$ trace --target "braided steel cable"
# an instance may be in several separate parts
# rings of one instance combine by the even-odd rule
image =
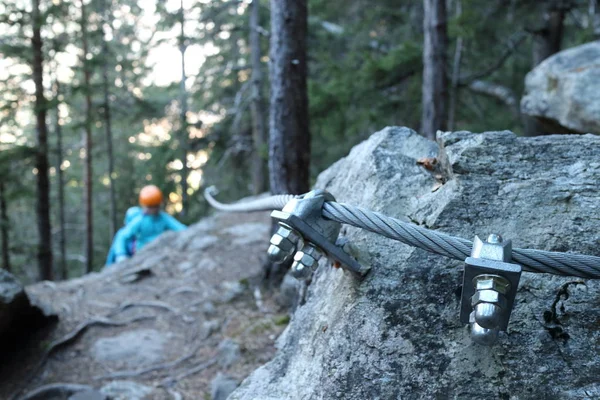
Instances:
[[[407,223],[401,221],[370,210],[341,203],[331,202],[325,202],[322,213],[325,218],[357,227],[373,232],[418,248],[459,260],[463,260],[470,256],[473,243],[468,240],[451,236]],[[512,260],[521,265],[526,271],[595,279],[600,279],[600,257],[577,254],[515,248],[512,252]]]
[[[383,214],[359,207],[337,202],[325,202],[322,211],[323,217],[331,220],[350,225],[399,241],[403,243],[454,259],[463,260],[471,255],[473,243],[468,240],[455,237],[401,221]],[[513,248],[512,253],[512,260],[522,266],[524,270],[532,272],[568,276],[574,276],[592,279],[600,279],[600,257],[569,253],[565,253],[528,249]],[[240,202],[232,204],[222,204],[212,197],[217,193],[215,187],[208,187],[204,193],[207,200],[213,207],[223,211],[236,212],[248,212],[281,209],[291,200],[298,197],[294,195],[277,195],[245,202]]]
[[[231,204],[225,204],[218,201],[213,197],[218,194],[217,187],[211,186],[204,190],[204,195],[208,203],[213,207],[221,211],[234,212],[244,212],[267,211],[277,209],[281,209],[291,200],[298,196],[288,194],[278,195],[261,198],[245,202],[239,202]]]

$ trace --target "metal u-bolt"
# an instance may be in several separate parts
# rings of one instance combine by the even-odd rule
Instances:
[[[317,267],[319,259],[325,255],[335,260],[341,267],[363,277],[369,270],[369,266],[363,266],[350,256],[340,247],[336,245],[341,226],[339,222],[323,218],[322,209],[325,202],[335,201],[334,197],[329,193],[323,190],[317,189],[289,201],[281,211],[273,211],[270,216],[279,222],[279,230],[272,236],[268,250],[269,258],[274,262],[284,262],[294,255],[294,262],[292,266],[292,275],[299,279],[308,279]]]
[[[471,336],[474,342],[485,345],[491,345],[497,340],[499,332],[507,329],[517,290],[521,272],[521,265],[511,264],[512,246],[510,240],[504,241],[500,235],[490,234],[485,242],[475,236],[471,255],[465,261],[461,310],[461,322],[471,324]]]

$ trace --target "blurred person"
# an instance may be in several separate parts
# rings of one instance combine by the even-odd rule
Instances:
[[[139,195],[139,203],[142,209],[140,213],[124,228],[122,233],[115,240],[115,258],[117,263],[132,256],[127,251],[127,245],[128,241],[135,240],[135,252],[140,250],[159,236],[166,231],[180,231],[186,229],[187,227],[165,212],[161,210],[163,199],[162,193],[158,187],[153,185],[143,187]]]
[[[126,212],[124,220],[124,226],[118,230],[114,237],[108,253],[107,259],[105,265],[107,267],[115,263],[116,261],[115,245],[119,238],[123,233],[126,226],[133,221],[136,217],[142,213],[142,208],[138,206],[134,206],[129,208]],[[135,250],[135,240],[127,240],[125,249],[126,253],[129,257],[133,255]]]

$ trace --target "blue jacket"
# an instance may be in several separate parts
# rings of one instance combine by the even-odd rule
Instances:
[[[135,239],[135,251],[138,251],[151,242],[164,232],[169,230],[176,231],[180,231],[186,229],[187,227],[165,212],[161,211],[155,215],[143,213],[139,215],[124,228],[121,234],[115,237],[115,256],[127,255],[127,241]]]
[[[134,206],[136,207],[130,207],[126,212],[124,220],[124,227],[118,230],[114,237],[110,248],[108,254],[105,266],[113,265],[116,261],[115,243],[119,240],[123,232],[126,225],[133,221],[142,211],[141,207]],[[132,256],[134,252],[134,240],[128,240],[126,246],[127,256]]]

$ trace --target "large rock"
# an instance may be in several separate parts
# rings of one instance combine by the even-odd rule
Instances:
[[[600,133],[600,41],[596,41],[560,52],[545,60],[526,76],[526,93],[521,102],[521,109],[523,113],[539,118],[548,132],[553,133],[564,133],[568,130],[583,133]]]
[[[128,331],[113,337],[106,337],[98,339],[94,344],[91,350],[91,354],[96,361],[107,364],[111,364],[128,367],[129,368],[142,367],[154,364],[162,360],[164,356],[165,348],[169,341],[168,335],[153,329],[138,329],[136,330]]]
[[[6,348],[6,351],[15,351],[14,342],[25,338],[47,323],[54,321],[55,317],[46,315],[42,310],[31,304],[29,299],[20,282],[11,274],[5,270],[0,269],[0,348]]]
[[[346,233],[372,270],[362,282],[322,260],[310,286],[306,304],[298,308],[278,343],[280,350],[274,359],[248,377],[229,399],[441,399],[568,399],[595,398],[600,392],[600,299],[598,282],[543,274],[523,273],[507,336],[503,334],[497,344],[490,348],[472,344],[467,327],[458,321],[463,263],[423,251],[352,227]],[[509,132],[449,133],[441,135],[438,158],[443,164],[440,171],[430,172],[416,163],[418,159],[435,155],[438,147],[407,128],[387,128],[353,149],[348,157],[339,161],[320,176],[316,186],[331,191],[339,201],[366,207],[428,228],[469,239],[495,232],[513,240],[514,246],[599,255],[600,138],[592,135],[520,138]],[[439,174],[448,181],[439,188]]]

